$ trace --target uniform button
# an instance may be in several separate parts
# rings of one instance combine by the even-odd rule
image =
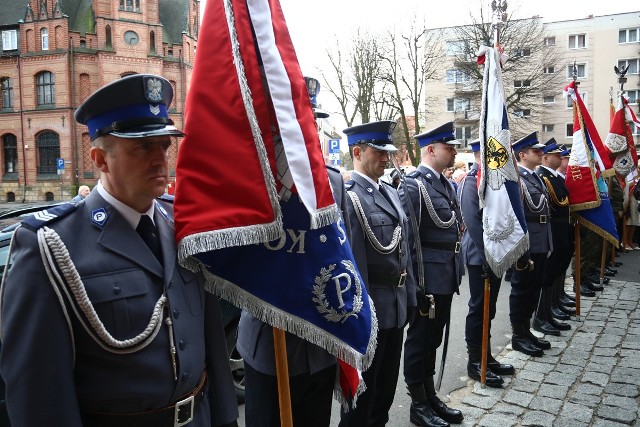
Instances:
[[[179,341],[179,346],[180,350],[184,350],[186,346],[186,343],[182,340]]]
[[[177,319],[178,319],[180,315],[180,311],[178,309],[174,309],[173,312],[174,318]]]
[[[113,291],[113,292],[115,295],[119,295],[121,292],[121,288],[118,286],[114,286]]]

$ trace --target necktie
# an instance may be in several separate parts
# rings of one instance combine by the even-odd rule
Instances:
[[[162,262],[162,255],[159,237],[158,232],[150,217],[147,215],[142,215],[138,225],[136,231],[141,237],[153,253],[158,260],[158,261]]]

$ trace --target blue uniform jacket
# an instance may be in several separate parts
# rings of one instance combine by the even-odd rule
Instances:
[[[208,395],[196,410],[192,427],[204,427],[232,422],[238,415],[217,297],[204,292],[202,277],[180,267],[177,263],[171,205],[164,204],[166,216],[157,207],[154,219],[160,235],[164,264],[164,269],[142,239],[116,210],[95,191],[76,206],[70,204],[57,208],[67,212],[58,217],[49,216],[47,226],[56,231],[64,243],[82,281],[92,305],[108,333],[119,340],[135,337],[147,327],[156,302],[164,289],[168,300],[158,333],[145,348],[128,353],[118,354],[106,350],[91,337],[80,323],[69,303],[64,299],[64,310],[45,270],[34,229],[21,225],[15,233],[11,250],[12,264],[2,290],[2,347],[0,353],[0,371],[7,385],[7,404],[12,426],[82,426],[80,409],[108,413],[144,412],[169,406],[194,389],[206,368],[208,375]],[[168,313],[171,317],[177,350],[177,381],[174,376],[170,353],[169,330],[165,320]],[[104,213],[107,218],[102,227],[91,219],[101,220]]]
[[[483,236],[482,209],[479,208],[479,199],[477,187],[477,176],[479,165],[475,162],[468,173],[458,187],[458,198],[463,222],[465,226],[465,230],[463,234],[461,251],[464,262],[467,265],[481,266],[485,261]]]
[[[526,195],[523,199],[524,212],[528,228],[531,253],[543,253],[547,254],[553,250],[551,238],[550,215],[548,204],[544,204],[538,209],[535,208],[540,205],[543,198],[549,198],[545,188],[538,177],[519,165],[519,172],[522,183],[526,186],[526,190],[530,196],[531,202],[528,201]]]

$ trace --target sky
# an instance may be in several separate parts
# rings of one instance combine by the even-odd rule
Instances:
[[[318,1],[302,0],[280,0],[280,2],[302,71],[303,75],[320,79],[320,69],[327,68],[326,50],[341,40],[349,40],[357,28],[365,28],[371,31],[391,29],[411,22],[415,18],[417,22],[425,21],[427,28],[447,27],[471,23],[471,14],[478,17],[481,7],[490,12],[490,0],[450,0],[440,3],[433,0],[325,0]],[[537,15],[542,17],[544,22],[550,22],[584,18],[591,14],[597,16],[627,12],[638,11],[640,26],[640,4],[634,1],[588,0],[577,1],[561,0],[507,0],[508,12],[512,18],[527,18]],[[330,112],[337,110],[335,102],[327,92],[321,90],[317,100],[324,109]],[[200,0],[203,10],[207,0]]]

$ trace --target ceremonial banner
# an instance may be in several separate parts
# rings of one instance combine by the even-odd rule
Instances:
[[[619,243],[613,213],[608,195],[608,190],[603,178],[602,169],[612,164],[608,154],[610,150],[604,147],[594,125],[578,91],[577,85],[573,82],[565,88],[565,94],[572,96],[574,113],[573,140],[569,162],[565,177],[565,181],[569,194],[570,211],[577,213],[577,219],[580,223],[616,245]],[[599,143],[602,147],[601,155],[596,148]]]
[[[529,249],[529,242],[527,228],[519,186],[519,175],[514,162],[514,156],[511,147],[510,136],[500,62],[501,56],[497,49],[483,46],[480,51],[478,62],[484,64],[482,107],[480,122],[480,151],[481,155],[480,172],[478,179],[480,208],[483,208],[483,238],[486,259],[493,272],[499,277],[519,258]]]
[[[176,174],[175,217],[180,263],[193,270],[205,268],[208,289],[246,310],[258,319],[315,343],[357,369],[366,370],[374,356],[377,328],[373,307],[354,261],[331,190],[308,93],[278,0],[208,0],[200,33],[192,80],[185,111],[185,137],[180,144]]]
[[[638,159],[633,138],[629,124],[627,123],[626,110],[621,98],[619,108],[615,113],[612,119],[609,133],[604,143],[614,155],[613,167],[616,172],[622,179],[623,188],[627,181],[626,176],[631,175],[632,180],[637,174],[637,163]]]

